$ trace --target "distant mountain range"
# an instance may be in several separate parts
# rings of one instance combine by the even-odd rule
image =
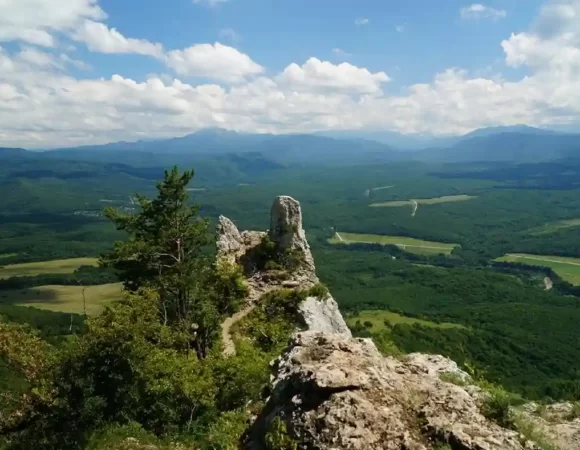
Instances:
[[[240,164],[247,169],[254,163],[261,167],[282,167],[290,165],[362,165],[406,160],[448,162],[491,161],[516,162],[535,162],[580,156],[580,135],[563,133],[520,125],[511,127],[495,127],[476,130],[463,136],[440,138],[432,137],[406,136],[391,132],[373,133],[343,131],[331,133],[278,135],[266,134],[249,134],[219,129],[208,129],[184,136],[170,139],[117,143],[51,150],[43,152],[27,152],[21,149],[0,149],[0,158],[13,157],[67,160],[124,164],[136,167],[162,167],[174,164],[197,166],[228,161],[236,166]],[[415,145],[414,151],[408,150]]]

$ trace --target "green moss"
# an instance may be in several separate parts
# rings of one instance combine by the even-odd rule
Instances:
[[[329,295],[329,291],[327,287],[323,284],[322,283],[318,283],[312,287],[308,290],[308,295],[312,297],[316,297],[320,299],[326,299]]]

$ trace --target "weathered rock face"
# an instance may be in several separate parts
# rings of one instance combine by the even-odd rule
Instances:
[[[279,248],[283,250],[288,249],[297,250],[304,253],[306,263],[314,270],[314,264],[309,245],[307,241],[303,227],[301,207],[299,202],[291,197],[287,196],[280,196],[275,199],[271,209],[271,224],[269,233],[272,240],[278,244]]]
[[[326,299],[321,299],[314,297],[309,297],[304,301],[300,307],[300,312],[306,324],[307,329],[311,331],[340,334],[347,337],[352,337],[352,334],[339,310],[338,306],[335,300],[329,295]]]
[[[233,262],[244,254],[246,250],[242,237],[238,229],[231,220],[221,215],[218,220],[217,231],[217,236],[218,236],[216,245],[217,247],[218,255],[226,259],[231,262]]]
[[[451,449],[472,450],[518,450],[526,448],[520,443],[518,434],[495,425],[481,415],[475,400],[463,388],[441,381],[431,367],[420,367],[420,360],[415,358],[412,363],[383,357],[370,340],[350,338],[331,333],[305,332],[296,335],[287,351],[275,363],[275,375],[272,394],[264,410],[247,435],[246,449],[265,449],[264,438],[275,419],[279,418],[287,424],[288,434],[295,440],[298,449],[407,450],[434,449],[436,443],[448,443]]]
[[[562,403],[544,406],[533,403],[525,405],[523,413],[526,418],[534,425],[539,432],[543,434],[555,445],[558,450],[576,450],[580,449],[580,417],[576,417],[577,413],[574,413],[574,405],[571,403]]]

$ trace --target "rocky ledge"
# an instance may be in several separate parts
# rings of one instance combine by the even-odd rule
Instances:
[[[470,378],[452,360],[436,355],[412,354],[400,359],[382,356],[371,340],[353,338],[333,298],[329,295],[324,299],[312,297],[305,300],[300,309],[308,330],[295,333],[286,351],[272,363],[272,391],[267,403],[244,437],[242,448],[256,450],[276,448],[298,450],[417,450],[438,449],[461,450],[501,450],[540,449],[517,432],[500,427],[483,416],[480,409],[483,392],[474,386],[461,387],[441,380],[439,375],[452,373],[460,381],[469,382]],[[220,218],[218,229],[218,257],[243,265],[251,291],[241,317],[252,308],[265,292],[284,287],[307,289],[318,282],[313,259],[302,225],[302,216],[299,203],[290,197],[277,197],[272,207],[271,228],[268,232],[245,231],[240,233],[234,224],[224,217]],[[251,256],[267,235],[282,250],[288,249],[302,253],[304,264],[283,281],[278,280],[267,271],[255,269]],[[283,443],[273,444],[270,440],[272,429],[283,435]]]

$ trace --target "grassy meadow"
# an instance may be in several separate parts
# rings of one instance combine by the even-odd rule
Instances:
[[[83,288],[86,302],[86,311],[88,315],[95,315],[101,312],[104,306],[110,301],[120,299],[122,295],[121,286],[120,282],[113,284],[109,284],[83,287],[81,286],[66,286],[50,285],[34,287],[26,289],[4,290],[0,290],[0,303],[6,303],[21,306],[33,307],[56,312],[83,314]]]
[[[439,242],[422,240],[408,237],[370,234],[362,234],[341,232],[336,234],[328,241],[332,244],[344,244],[359,243],[389,245],[395,245],[408,252],[420,254],[450,254],[457,244],[450,244]]]
[[[463,325],[451,323],[438,323],[430,321],[408,317],[386,310],[364,310],[355,315],[349,316],[346,319],[349,326],[354,326],[359,320],[361,324],[368,322],[372,324],[372,327],[368,331],[375,332],[380,332],[384,330],[389,329],[393,326],[400,324],[417,325],[442,329],[465,328]]]
[[[13,277],[33,276],[47,274],[67,274],[72,273],[81,266],[97,266],[98,262],[97,258],[73,258],[71,259],[67,259],[37,262],[13,264],[2,266],[0,266],[0,279],[5,279]]]
[[[373,203],[368,206],[375,207],[393,207],[412,206],[414,201],[415,202],[420,205],[432,205],[444,203],[467,201],[476,198],[475,196],[465,195],[453,195],[449,196],[443,196],[434,198],[414,199],[399,201],[390,201],[377,203]]]
[[[580,286],[580,258],[562,257],[547,255],[517,254],[508,254],[500,258],[496,259],[496,261],[505,262],[512,262],[525,264],[533,266],[549,267],[552,269],[563,279],[574,285]]]

